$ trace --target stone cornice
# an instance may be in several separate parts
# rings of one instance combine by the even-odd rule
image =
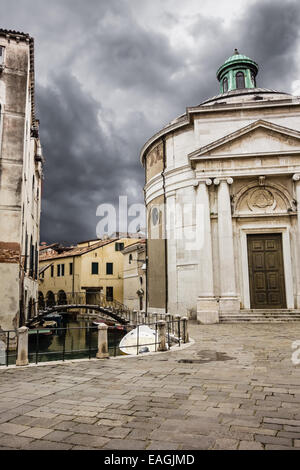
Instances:
[[[261,119],[254,122],[216,140],[207,145],[200,148],[190,153],[188,157],[190,161],[194,161],[212,151],[224,145],[242,137],[252,132],[253,131],[261,128],[269,130],[282,135],[291,137],[299,139],[299,149],[295,150],[287,151],[281,153],[300,153],[300,132],[296,130],[282,126]],[[259,154],[277,154],[281,152],[275,152],[259,152]],[[244,156],[249,156],[254,154],[242,154],[234,155],[239,157]],[[219,158],[220,158],[219,154],[211,158]],[[232,158],[233,154],[227,154]],[[226,155],[222,155],[221,157],[226,157]],[[255,155],[259,155],[256,152]]]
[[[179,120],[166,126],[161,130],[155,134],[145,143],[140,152],[140,160],[142,165],[144,165],[144,158],[147,151],[151,145],[161,138],[176,130],[181,129],[192,124],[194,115],[198,114],[225,111],[235,111],[249,109],[257,109],[281,107],[292,106],[300,106],[299,100],[295,99],[294,101],[288,100],[269,101],[267,102],[262,101],[250,103],[251,102],[243,103],[227,104],[211,105],[213,106],[205,105],[200,105],[196,107],[190,107],[186,108],[186,115]]]

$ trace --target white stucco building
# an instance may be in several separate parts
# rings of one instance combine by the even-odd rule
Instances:
[[[201,323],[212,323],[232,318],[250,318],[263,312],[275,315],[279,313],[295,315],[300,307],[300,187],[300,99],[287,93],[256,87],[258,64],[236,51],[219,69],[217,75],[220,85],[220,94],[194,107],[187,108],[186,113],[173,121],[149,140],[142,149],[141,158],[146,174],[145,196],[148,214],[148,310],[196,316]],[[194,234],[193,244],[186,239],[189,234]]]

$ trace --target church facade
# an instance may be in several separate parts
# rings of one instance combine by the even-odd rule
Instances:
[[[300,101],[298,97],[268,89],[258,88],[255,81],[259,66],[252,60],[236,51],[218,70],[217,75],[220,85],[220,94],[194,107],[187,108],[186,113],[173,121],[149,140],[140,152],[146,175],[145,196],[147,211],[148,235],[147,306],[149,310],[196,317],[200,323],[216,323],[232,316],[237,318],[257,312],[277,312],[297,314],[300,305]]]

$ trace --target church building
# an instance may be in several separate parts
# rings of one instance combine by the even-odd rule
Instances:
[[[261,319],[263,315],[275,318],[300,318],[300,99],[287,93],[257,87],[258,64],[236,50],[218,70],[219,94],[193,107],[188,107],[185,114],[178,117],[147,141],[140,153],[146,176],[145,193],[148,229],[147,310],[170,313],[197,319],[202,323],[216,323],[222,321]]]

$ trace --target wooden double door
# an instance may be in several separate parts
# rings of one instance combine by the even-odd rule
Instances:
[[[286,308],[286,299],[284,273],[282,242],[282,235],[280,234],[247,235],[249,276],[251,309],[281,309]]]

